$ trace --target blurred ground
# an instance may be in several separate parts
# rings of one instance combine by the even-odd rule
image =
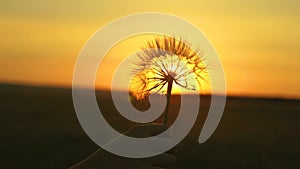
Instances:
[[[239,169],[268,168],[272,169],[289,168],[300,168],[299,160],[300,154],[300,101],[279,99],[244,98],[228,97],[223,117],[214,135],[204,144],[197,144],[196,139],[206,116],[205,112],[209,107],[209,97],[203,97],[201,102],[202,106],[201,113],[195,126],[187,138],[177,147],[178,169],[196,169],[200,168],[213,169],[224,168]],[[64,169],[84,158],[98,148],[83,131],[76,117],[73,107],[71,89],[61,89],[23,86],[2,84],[0,88],[0,101],[1,123],[0,138],[1,168],[10,169],[24,168],[39,169]],[[116,129],[122,131],[135,124],[126,121],[116,114],[107,92],[96,92],[100,103],[100,107],[106,118],[113,124],[117,124]],[[175,118],[179,100],[176,95],[172,98],[173,116],[171,120]]]

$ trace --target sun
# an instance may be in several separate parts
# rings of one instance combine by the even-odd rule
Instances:
[[[172,92],[170,93],[175,94],[179,94],[183,93],[182,90],[183,89],[179,86],[175,84],[177,83],[173,82],[173,85]]]

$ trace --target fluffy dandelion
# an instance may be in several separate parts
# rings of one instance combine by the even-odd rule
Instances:
[[[137,53],[138,61],[134,63],[136,67],[131,71],[135,75],[131,80],[129,88],[130,90],[130,94],[136,98],[136,100],[145,100],[149,95],[151,91],[157,92],[161,92],[167,86],[167,100],[164,117],[164,124],[167,125],[167,120],[170,102],[172,88],[174,84],[186,89],[191,90],[196,90],[196,85],[201,86],[202,81],[206,81],[205,74],[207,73],[206,68],[201,58],[198,54],[197,50],[193,50],[190,46],[191,45],[186,43],[181,39],[176,39],[175,37],[164,36],[160,37],[155,37],[153,41],[148,41],[146,45],[138,55]],[[193,83],[196,81],[198,83]]]

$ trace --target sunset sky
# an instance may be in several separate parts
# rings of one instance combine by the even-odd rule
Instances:
[[[226,74],[228,95],[245,95],[258,96],[300,98],[300,0],[261,0],[245,1],[241,0],[207,1],[191,0],[179,1],[175,0],[145,1],[124,0],[120,1],[113,0],[107,1],[92,0],[88,1],[52,0],[43,1],[37,0],[18,1],[14,0],[1,0],[0,5],[0,82],[52,86],[71,86],[74,66],[81,49],[90,36],[102,26],[117,18],[139,12],[161,12],[176,15],[192,23],[205,33],[215,47],[222,61]],[[107,75],[104,80],[111,77]]]

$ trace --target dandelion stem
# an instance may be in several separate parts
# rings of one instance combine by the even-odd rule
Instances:
[[[167,82],[168,80],[167,95],[167,101],[165,110],[164,119],[164,125],[166,126],[167,124],[168,114],[170,102],[171,96],[172,87],[173,83],[173,79],[169,74],[167,78],[168,79]]]

